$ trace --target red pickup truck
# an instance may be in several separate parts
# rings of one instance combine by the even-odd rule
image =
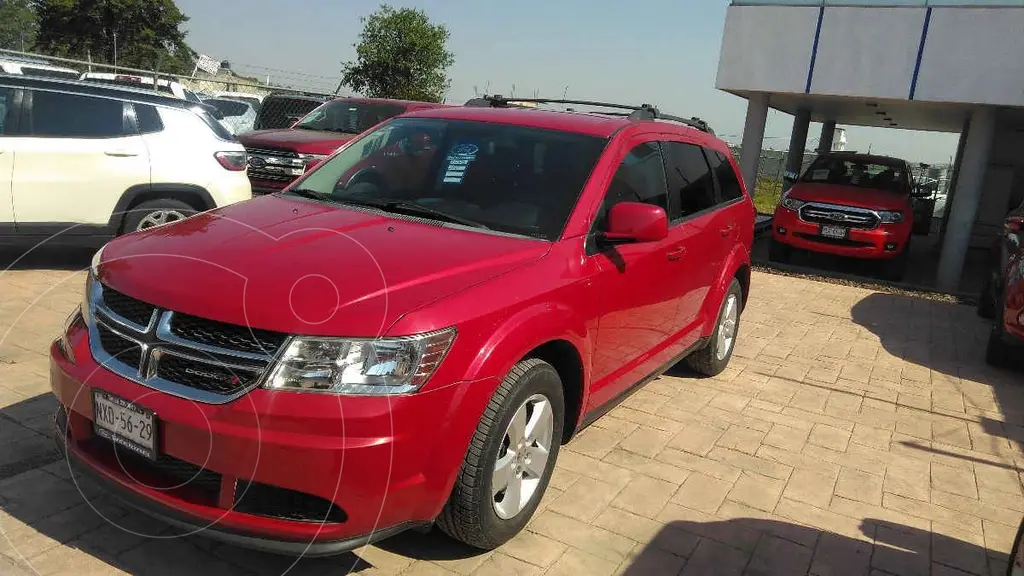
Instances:
[[[289,128],[248,132],[237,137],[248,153],[248,172],[254,196],[278,192],[354,137],[385,120],[404,113],[445,106],[437,103],[383,99],[359,98],[339,98],[325,103],[310,112]]]

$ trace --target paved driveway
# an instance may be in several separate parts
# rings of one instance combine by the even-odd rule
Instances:
[[[1002,574],[1014,531],[1024,511],[1019,474],[1024,406],[1021,373],[994,372],[981,363],[986,327],[969,308],[757,273],[733,364],[719,379],[699,379],[683,370],[650,383],[575,439],[564,451],[542,508],[524,533],[495,553],[475,554],[435,534],[406,534],[345,557],[297,562],[178,535],[166,527],[72,483],[46,436],[53,404],[48,397],[46,349],[68,311],[77,303],[83,280],[81,273],[35,270],[6,272],[0,283],[0,493],[0,574],[281,574],[343,574],[353,569],[361,574],[793,574]]]

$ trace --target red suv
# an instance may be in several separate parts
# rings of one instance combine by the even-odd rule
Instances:
[[[311,111],[288,128],[248,132],[236,136],[248,152],[248,175],[255,195],[279,192],[355,136],[385,120],[407,112],[444,106],[440,104],[412,101],[360,98],[340,98],[325,103]]]
[[[978,313],[983,317],[993,319],[994,323],[987,347],[986,358],[989,364],[1001,367],[1010,366],[1024,351],[1024,203],[1006,218],[1004,230],[993,252],[994,260],[990,275],[986,279],[985,286],[979,299]]]
[[[769,257],[774,262],[788,262],[794,249],[881,261],[887,278],[897,280],[902,278],[908,263],[910,239],[915,226],[914,209],[915,189],[908,164],[900,159],[847,152],[830,152],[816,158],[801,177],[785,192],[774,214],[772,240]]]
[[[59,404],[56,435],[74,467],[141,509],[207,536],[250,547],[291,554],[328,555],[435,521],[447,534],[479,548],[495,548],[523,529],[545,491],[561,445],[637,387],[683,359],[700,374],[717,375],[730,361],[749,287],[755,212],[726,145],[695,122],[675,119],[646,106],[624,115],[513,108],[497,97],[486,107],[445,107],[395,118],[354,140],[285,191],[117,239],[96,255],[83,302],[51,349],[51,383]]]

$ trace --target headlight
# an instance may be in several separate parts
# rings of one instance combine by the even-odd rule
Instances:
[[[903,221],[904,217],[903,212],[893,211],[878,211],[882,223],[899,223]]]
[[[431,377],[449,350],[456,335],[454,327],[445,330],[409,337],[373,339],[326,338],[322,337],[294,337],[277,363],[270,376],[262,386],[267,389],[347,395],[394,395],[415,392]]]
[[[105,244],[99,248],[93,256],[91,260],[90,271],[92,275],[98,277],[98,268],[102,258],[102,254],[106,246]]]
[[[72,363],[76,362],[73,348],[67,335],[74,325],[82,320],[82,313],[80,307],[76,307],[66,319],[63,323],[60,334],[57,340],[57,345],[65,359]]]
[[[799,210],[806,202],[797,199],[791,198],[787,192],[783,194],[781,201],[782,206],[790,210],[795,211]]]
[[[305,163],[304,168],[299,172],[300,174],[311,169],[330,156],[329,155],[319,154],[298,154],[298,158]]]

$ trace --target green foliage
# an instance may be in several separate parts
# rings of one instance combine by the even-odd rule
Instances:
[[[781,199],[782,189],[782,183],[780,180],[760,176],[756,179],[753,195],[753,201],[758,212],[762,214],[772,214]]]
[[[38,23],[32,0],[0,0],[0,49],[4,49],[20,51],[28,51],[34,44],[38,28]]]
[[[195,53],[185,42],[186,32],[180,28],[188,19],[171,0],[36,0],[39,29],[36,45],[37,49],[52,55],[84,59],[90,56],[94,62],[114,64],[116,36],[116,63],[122,66],[147,69],[183,74],[192,72]]]
[[[454,56],[446,47],[450,34],[444,25],[432,24],[423,10],[407,8],[395,9],[383,3],[379,10],[361,20],[365,25],[356,46],[357,60],[343,64],[343,83],[355,91],[371,97],[441,102],[450,84],[445,71],[454,63]]]

